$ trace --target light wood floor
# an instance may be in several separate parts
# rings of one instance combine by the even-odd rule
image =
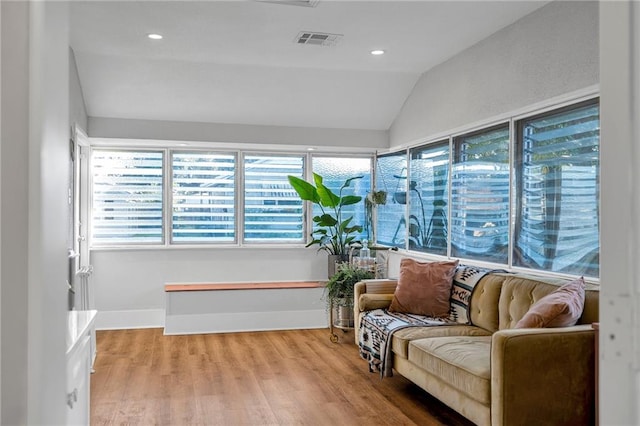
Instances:
[[[91,425],[100,425],[401,425],[451,425],[470,426],[469,422],[399,375],[381,380],[378,374],[369,373],[366,362],[359,357],[351,332],[344,334],[339,329],[340,343],[330,343],[328,329],[173,336],[163,336],[162,329],[139,330],[98,331],[97,336],[97,358],[91,378]]]

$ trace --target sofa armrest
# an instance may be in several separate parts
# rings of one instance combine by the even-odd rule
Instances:
[[[594,331],[589,324],[570,327],[538,329],[508,329],[498,331],[492,335],[491,358],[491,426],[505,425],[552,424],[593,424],[595,420],[595,360]]]
[[[391,303],[397,282],[395,279],[368,279],[356,283],[354,287],[354,337],[356,345],[358,344],[359,330],[359,322],[361,313],[369,310],[387,308]]]

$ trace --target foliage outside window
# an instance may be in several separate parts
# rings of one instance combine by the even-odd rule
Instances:
[[[92,154],[92,177],[93,187],[92,210],[92,242],[97,245],[118,244],[146,244],[163,242],[163,151],[107,150],[94,150]]]
[[[172,152],[172,159],[172,242],[181,243],[226,242],[234,242],[235,236],[235,155],[222,153],[193,151],[195,152]]]
[[[301,200],[288,182],[287,176],[292,175],[302,178],[304,174],[304,160],[302,156],[257,154],[244,156],[244,240],[248,242],[279,242],[300,243],[304,242],[304,234],[303,205]]]

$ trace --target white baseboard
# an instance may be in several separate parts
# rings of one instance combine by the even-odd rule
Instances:
[[[177,315],[168,315],[165,320],[164,335],[235,332],[300,329],[323,328],[328,327],[327,312],[323,309],[318,310],[288,311],[225,313],[208,313]]]
[[[100,311],[98,311],[96,319],[96,330],[128,329],[151,328],[164,328],[165,314],[165,309],[148,309],[146,310]]]

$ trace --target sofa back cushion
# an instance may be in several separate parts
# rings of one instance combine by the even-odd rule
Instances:
[[[506,278],[507,274],[499,273],[489,273],[480,280],[473,290],[469,307],[469,311],[471,323],[476,326],[481,327],[491,332],[498,331],[499,319],[498,307],[502,284]]]
[[[526,314],[516,324],[515,328],[543,328],[566,327],[575,325],[582,315],[584,307],[585,293],[585,285],[583,276],[560,287],[556,290],[545,296],[532,305]]]
[[[523,274],[517,274],[505,278],[499,300],[499,329],[507,329],[514,328],[520,319],[529,311],[530,307],[543,297],[553,292],[571,280],[563,279],[535,277]],[[585,307],[578,324],[584,324],[597,321],[598,313],[598,289],[588,285],[585,297]]]

